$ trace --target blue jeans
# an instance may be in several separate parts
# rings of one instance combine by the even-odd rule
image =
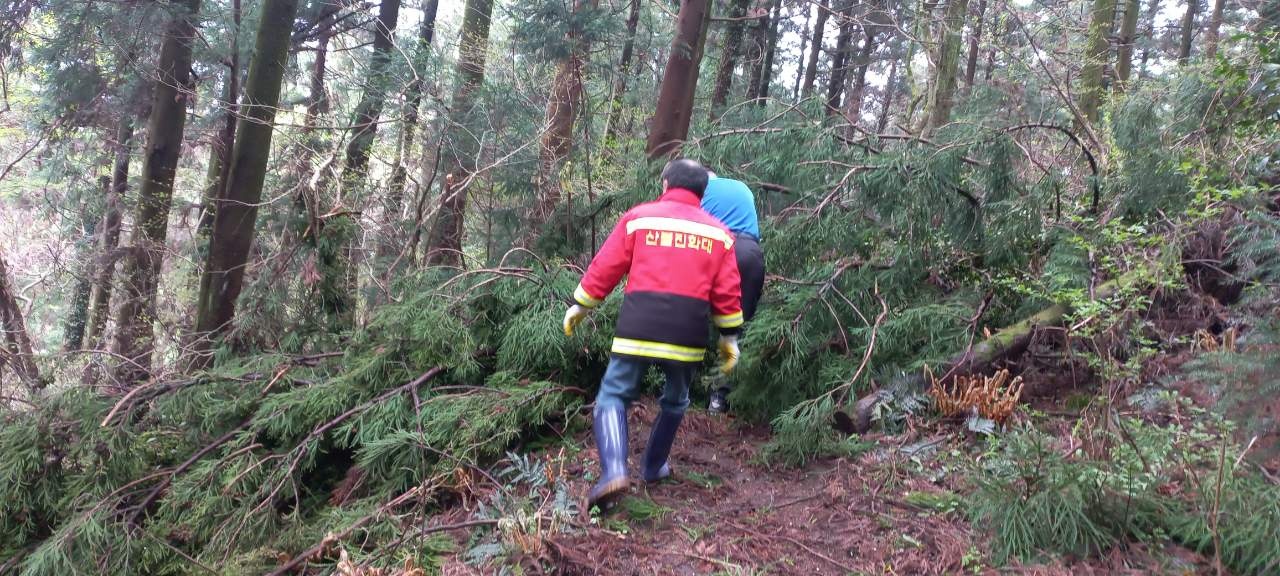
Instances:
[[[611,358],[596,399],[596,407],[627,407],[640,396],[640,385],[649,366],[655,364],[664,372],[666,383],[660,402],[663,411],[683,415],[689,404],[689,388],[698,365],[624,357],[615,355]]]

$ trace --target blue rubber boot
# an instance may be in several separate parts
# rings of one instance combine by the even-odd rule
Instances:
[[[627,471],[628,439],[626,409],[618,406],[598,407],[594,412],[593,431],[597,446],[602,470],[601,479],[594,485],[589,494],[588,507],[599,507],[603,509],[628,491],[629,483]]]
[[[654,423],[649,441],[644,455],[643,466],[643,478],[646,483],[658,482],[670,476],[671,472],[668,460],[675,436],[683,418],[683,413],[677,413],[664,410],[660,412]]]

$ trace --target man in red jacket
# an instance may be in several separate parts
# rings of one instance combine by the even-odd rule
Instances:
[[[706,325],[709,319],[720,329],[721,371],[730,372],[738,360],[737,334],[743,322],[739,273],[733,248],[734,238],[726,227],[699,207],[708,179],[706,169],[693,160],[683,159],[669,162],[662,172],[663,193],[657,201],[639,205],[624,214],[587,270],[574,295],[575,303],[565,314],[563,328],[568,336],[591,309],[603,301],[626,274],[628,280],[611,350],[612,356],[595,402],[593,429],[603,473],[589,494],[589,506],[606,505],[627,491],[629,483],[627,468],[627,406],[639,396],[639,386],[648,367],[656,363],[665,374],[666,385],[643,459],[642,476],[645,482],[655,482],[671,475],[668,457],[676,433],[689,402],[689,386],[705,354]]]

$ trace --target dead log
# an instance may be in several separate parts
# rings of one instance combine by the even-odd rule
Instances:
[[[1003,329],[946,361],[937,371],[944,375],[937,380],[944,383],[955,377],[985,371],[998,361],[1020,355],[1029,345],[1038,331],[1048,328],[1061,328],[1065,317],[1072,311],[1067,304],[1057,303],[1030,317]],[[873,391],[861,398],[851,408],[835,413],[835,427],[846,434],[867,432],[871,427],[873,413],[878,406],[896,395],[925,392],[931,383],[921,372],[901,375],[884,387]],[[1152,279],[1156,266],[1148,265],[1134,270],[1097,288],[1094,294],[1094,300],[1103,300],[1116,296],[1127,288],[1140,287]]]

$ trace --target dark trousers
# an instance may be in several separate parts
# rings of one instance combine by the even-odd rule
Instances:
[[[759,243],[755,238],[749,235],[740,233],[736,235],[734,249],[741,279],[741,303],[745,320],[750,321],[755,314],[763,290],[765,274],[765,266],[764,255]],[[723,388],[727,390],[732,388],[733,376],[719,378],[712,384],[712,388]]]
[[[750,235],[737,233],[734,246],[737,263],[741,279],[742,307],[745,320],[750,321],[754,315],[763,290],[765,275],[765,265],[764,254],[758,241]]]

